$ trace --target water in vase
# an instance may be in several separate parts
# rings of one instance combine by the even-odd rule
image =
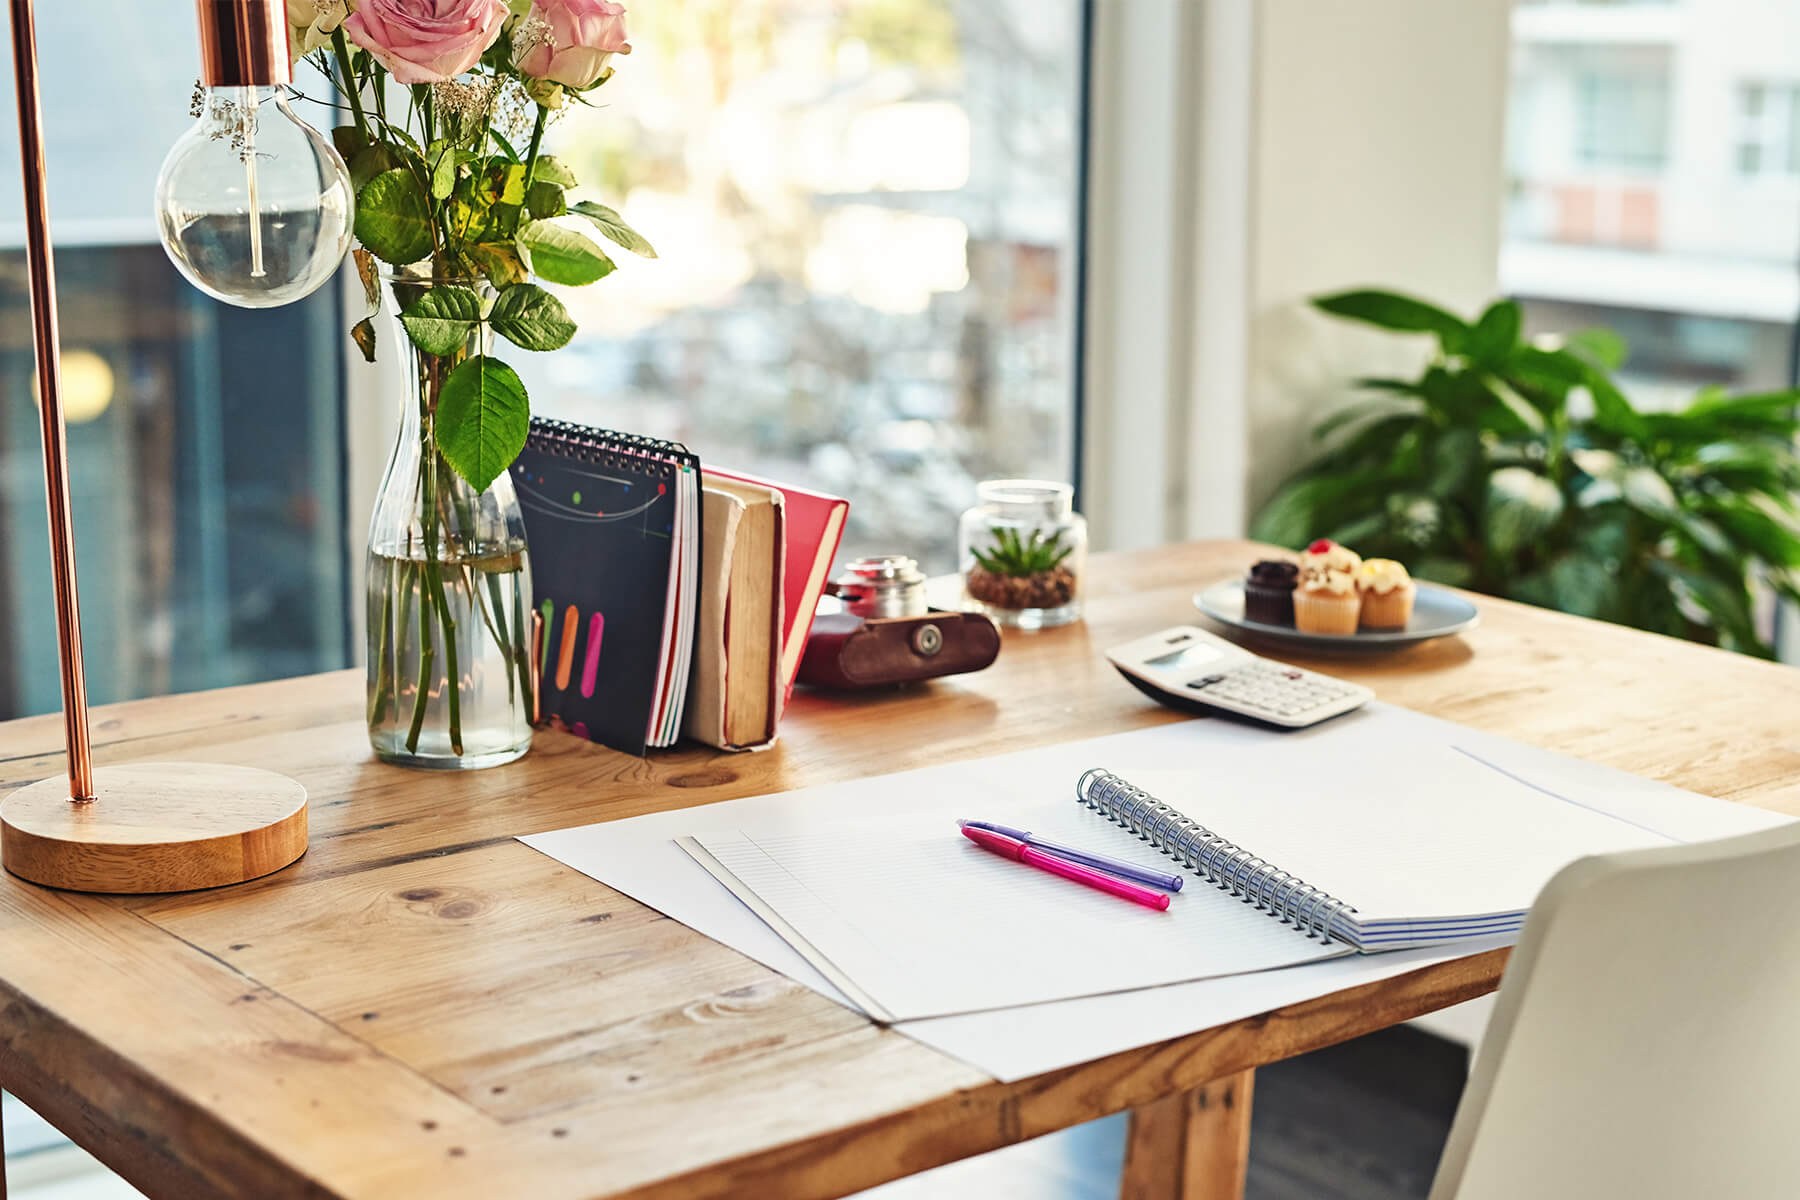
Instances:
[[[369,675],[369,729],[372,743],[379,757],[412,765],[454,769],[492,766],[521,756],[529,745],[530,683],[527,650],[531,585],[522,542],[464,558],[437,562],[370,552],[368,568],[368,615],[371,623]]]

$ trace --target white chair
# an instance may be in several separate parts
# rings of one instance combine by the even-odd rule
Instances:
[[[1752,1200],[1800,1197],[1800,823],[1716,842],[1599,856],[1573,863],[1549,882],[1533,907],[1504,979],[1433,1187],[1431,1200]]]

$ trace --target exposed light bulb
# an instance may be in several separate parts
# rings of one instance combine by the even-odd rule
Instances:
[[[159,171],[156,192],[159,233],[166,252],[183,275],[200,290],[222,301],[248,308],[274,307],[304,298],[331,278],[348,250],[353,233],[354,195],[346,165],[328,141],[291,111],[283,86],[210,86],[201,91],[199,120],[173,144]]]

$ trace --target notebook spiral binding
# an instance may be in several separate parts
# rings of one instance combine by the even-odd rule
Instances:
[[[594,464],[632,470],[655,477],[672,478],[679,468],[677,463],[657,461],[659,455],[688,459],[693,457],[683,444],[624,433],[597,430],[564,421],[532,417],[526,446]],[[645,458],[652,460],[647,467]]]
[[[1357,911],[1352,907],[1229,841],[1109,772],[1095,767],[1083,773],[1076,786],[1077,801],[1140,837],[1162,853],[1182,863],[1216,887],[1320,941],[1331,940],[1334,922]]]

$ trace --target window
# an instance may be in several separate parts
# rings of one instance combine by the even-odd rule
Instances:
[[[570,349],[519,363],[540,413],[685,441],[707,460],[843,494],[853,501],[843,554],[907,552],[933,572],[953,569],[956,518],[982,477],[1024,475],[1069,479],[1073,469],[1075,272],[1082,29],[1080,0],[967,4],[944,0],[664,0],[637,10],[632,55],[603,94],[604,112],[551,130],[551,143],[662,252],[657,262],[623,261],[602,285],[563,293],[582,331]]]
[[[95,703],[329,669],[350,663],[348,526],[344,512],[340,383],[343,324],[334,288],[289,308],[251,312],[214,303],[181,281],[156,241],[150,202],[155,174],[168,143],[187,126],[194,51],[192,21],[122,0],[67,0],[38,6],[39,56],[61,325],[71,481],[89,692]],[[9,119],[1,136],[0,239],[0,396],[0,719],[55,710],[60,702],[18,174],[16,127]],[[133,96],[131,121],[91,97],[95,76],[127,81]]]
[[[1800,175],[1800,85],[1773,85],[1754,83],[1739,88],[1738,133],[1735,156],[1737,170],[1744,175]]]
[[[1655,171],[1664,165],[1666,151],[1668,88],[1666,80],[1646,74],[1587,71],[1577,77],[1577,159],[1586,166]]]

